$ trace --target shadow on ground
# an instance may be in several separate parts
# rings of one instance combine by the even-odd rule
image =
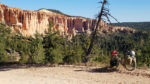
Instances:
[[[22,66],[17,64],[11,63],[13,64],[7,63],[1,63],[0,66],[0,71],[9,71],[9,70],[22,68],[24,67],[24,68],[26,67],[22,65]]]
[[[107,73],[116,72],[120,74],[125,74],[135,76],[141,76],[145,77],[150,78],[150,74],[148,73],[142,72],[142,73],[134,71],[123,71],[118,69],[105,67],[101,67],[103,68],[97,68],[89,70],[89,72],[96,73]]]
[[[49,66],[37,64],[25,64],[11,63],[0,63],[0,71],[7,71],[17,69],[24,69],[34,67],[51,67]]]
[[[97,68],[89,70],[89,72],[96,73],[107,73],[119,71],[120,70],[113,68],[103,67],[101,68]]]

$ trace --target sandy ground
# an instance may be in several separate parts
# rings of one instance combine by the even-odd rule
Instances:
[[[60,66],[58,67],[39,67],[21,68],[1,68],[0,71],[0,84],[150,84],[150,70],[136,70],[132,72],[129,72],[125,70],[114,71],[112,70],[107,70],[104,68],[95,68],[77,67]]]

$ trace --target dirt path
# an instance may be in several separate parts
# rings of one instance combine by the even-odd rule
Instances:
[[[46,67],[32,68],[16,69],[6,68],[0,69],[0,84],[150,84],[150,70],[145,70],[147,71],[141,70],[137,70],[132,72],[128,72],[123,70],[119,71],[111,71],[107,70],[104,68],[92,68],[88,69],[85,67],[68,67],[63,66],[59,67]]]

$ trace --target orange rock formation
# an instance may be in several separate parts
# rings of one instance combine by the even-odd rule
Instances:
[[[90,19],[79,17],[70,17],[63,15],[52,12],[45,9],[44,9],[37,11],[22,10],[22,9],[10,7],[6,6],[7,5],[0,4],[0,23],[5,24],[11,27],[12,29],[13,30],[20,33],[24,36],[32,36],[38,32],[40,34],[45,34],[46,30],[47,32],[49,27],[49,22],[52,21],[54,25],[53,25],[52,29],[53,31],[57,31],[57,29],[60,33],[60,35],[67,35],[74,36],[79,32],[86,32],[90,34],[93,29],[94,29],[96,22],[96,20],[94,19]],[[113,27],[109,27],[105,22],[101,21],[101,25],[104,27],[100,30],[98,31],[103,32],[110,32],[125,31],[133,31],[132,29],[128,28]]]

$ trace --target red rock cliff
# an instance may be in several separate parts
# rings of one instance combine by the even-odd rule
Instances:
[[[48,31],[49,25],[49,21],[52,21],[54,25],[53,26],[53,31],[59,30],[60,31],[60,35],[68,35],[72,36],[76,35],[76,33],[80,32],[84,32],[91,33],[91,30],[95,27],[96,21],[95,19],[89,19],[78,17],[70,17],[63,15],[48,11],[44,9],[43,9],[39,11],[35,11],[23,10],[16,8],[5,6],[7,5],[0,4],[0,22],[9,26],[15,31],[20,33],[25,36],[32,36],[38,32],[40,34],[45,34],[46,31]],[[108,32],[110,31],[115,32],[119,30],[124,31],[124,29],[109,27],[102,21],[101,22],[101,23],[103,27],[101,30],[98,31],[103,32]],[[130,30],[128,29],[127,29],[125,30]]]

